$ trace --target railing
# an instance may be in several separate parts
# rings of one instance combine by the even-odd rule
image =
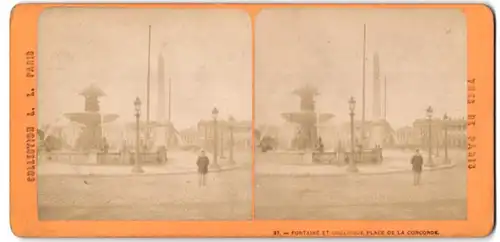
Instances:
[[[55,151],[53,152],[39,152],[38,156],[39,160],[39,162],[61,162],[73,164],[80,164],[87,163],[87,162],[89,158],[89,153],[87,152],[71,152],[59,151]]]
[[[356,163],[361,164],[376,164],[381,163],[383,159],[382,155],[381,150],[377,149],[373,149],[369,150],[364,150],[362,155],[361,152],[357,152],[355,153],[355,157]]]
[[[311,159],[306,157],[310,154],[298,151],[297,152],[279,151],[273,151],[271,152],[257,152],[255,153],[255,157],[256,163],[264,162],[268,162],[278,164],[309,164],[309,160]]]
[[[39,160],[42,162],[59,162],[68,164],[91,165],[131,165],[135,163],[135,152],[110,152],[106,153],[102,152],[95,153],[87,152],[61,152],[43,152],[39,154]],[[141,165],[155,165],[164,164],[166,161],[166,155],[156,152],[141,152],[140,155],[140,161]]]
[[[344,165],[346,164],[345,159],[345,153],[341,152],[315,152],[313,153],[312,154],[312,159],[313,163],[324,164],[340,165]]]
[[[127,164],[126,160],[122,154],[122,153],[117,152],[113,152],[111,153],[97,153],[97,164],[113,165],[124,164],[124,165]]]
[[[364,150],[362,155],[360,151],[353,153],[353,156],[351,152],[312,152],[312,159],[313,163],[324,164],[340,165],[344,165],[348,163],[348,159],[347,158],[351,159],[354,155],[355,162],[358,164],[376,164],[381,163],[383,158],[380,150],[375,149],[371,150]]]

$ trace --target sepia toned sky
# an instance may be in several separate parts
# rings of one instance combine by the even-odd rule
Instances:
[[[250,120],[252,116],[251,112],[252,64],[252,42],[251,23],[247,13],[237,10],[178,10],[156,9],[115,9],[53,8],[44,11],[39,22],[39,51],[38,56],[39,84],[38,88],[39,106],[39,118],[42,125],[54,122],[59,119],[63,113],[84,111],[84,99],[77,93],[92,84],[97,84],[108,96],[101,98],[101,111],[109,113],[118,113],[120,117],[117,122],[134,121],[134,108],[133,103],[136,96],[140,97],[143,102],[142,110],[145,117],[147,67],[148,55],[148,25],[152,25],[151,46],[151,120],[155,120],[157,109],[157,65],[159,53],[163,54],[165,61],[165,85],[168,89],[168,78],[172,79],[172,120],[175,126],[182,128],[193,126],[201,119],[210,119],[213,106],[219,107],[221,119],[232,115],[239,120]]]
[[[375,51],[379,53],[381,78],[387,77],[387,119],[395,126],[411,125],[414,119],[424,117],[427,105],[433,105],[436,114],[441,118],[445,111],[451,116],[461,118],[466,115],[466,36],[465,16],[458,10],[450,9],[436,10],[400,9],[385,10],[377,9],[279,9],[262,11],[256,19],[256,67],[255,79],[256,97],[255,117],[257,123],[283,123],[280,112],[299,110],[299,99],[291,93],[293,89],[307,82],[316,85],[321,93],[316,102],[320,111],[333,113],[338,121],[348,121],[348,100],[351,95],[357,99],[356,117],[361,119],[363,56],[363,25],[366,24],[366,119],[370,120],[372,107],[373,57]]]

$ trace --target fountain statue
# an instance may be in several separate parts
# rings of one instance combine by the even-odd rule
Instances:
[[[74,122],[80,123],[84,126],[82,132],[76,142],[75,149],[83,151],[87,151],[101,149],[103,140],[102,124],[112,122],[118,118],[118,114],[104,114],[100,113],[99,98],[106,95],[99,87],[91,85],[78,94],[82,95],[85,99],[85,103],[84,112],[72,113],[68,113],[64,114],[65,117]]]
[[[292,142],[292,148],[298,150],[303,150],[314,149],[319,139],[318,132],[319,124],[329,120],[335,116],[333,114],[325,113],[317,113],[315,109],[315,96],[319,95],[317,88],[309,85],[306,85],[295,90],[292,94],[298,95],[300,99],[300,111],[297,112],[283,113],[282,116],[287,122],[298,124],[298,129]]]

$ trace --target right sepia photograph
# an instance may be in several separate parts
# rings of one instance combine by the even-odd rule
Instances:
[[[256,19],[255,34],[255,90],[254,95],[255,187],[255,220],[467,220],[467,176],[466,172],[467,128],[467,61],[466,18],[459,9],[297,9],[267,9],[260,12]]]

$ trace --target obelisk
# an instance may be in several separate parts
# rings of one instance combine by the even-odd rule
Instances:
[[[378,53],[375,53],[373,58],[373,101],[372,118],[370,136],[369,142],[370,144],[370,148],[375,148],[373,147],[379,146],[384,147],[385,129],[385,122],[382,117],[382,108],[381,91],[380,68],[380,62]]]
[[[158,147],[167,145],[167,134],[169,126],[165,119],[165,91],[164,68],[164,59],[161,52],[158,57],[158,71],[157,94],[157,122],[159,125],[157,128],[156,133],[157,137],[156,144]]]

